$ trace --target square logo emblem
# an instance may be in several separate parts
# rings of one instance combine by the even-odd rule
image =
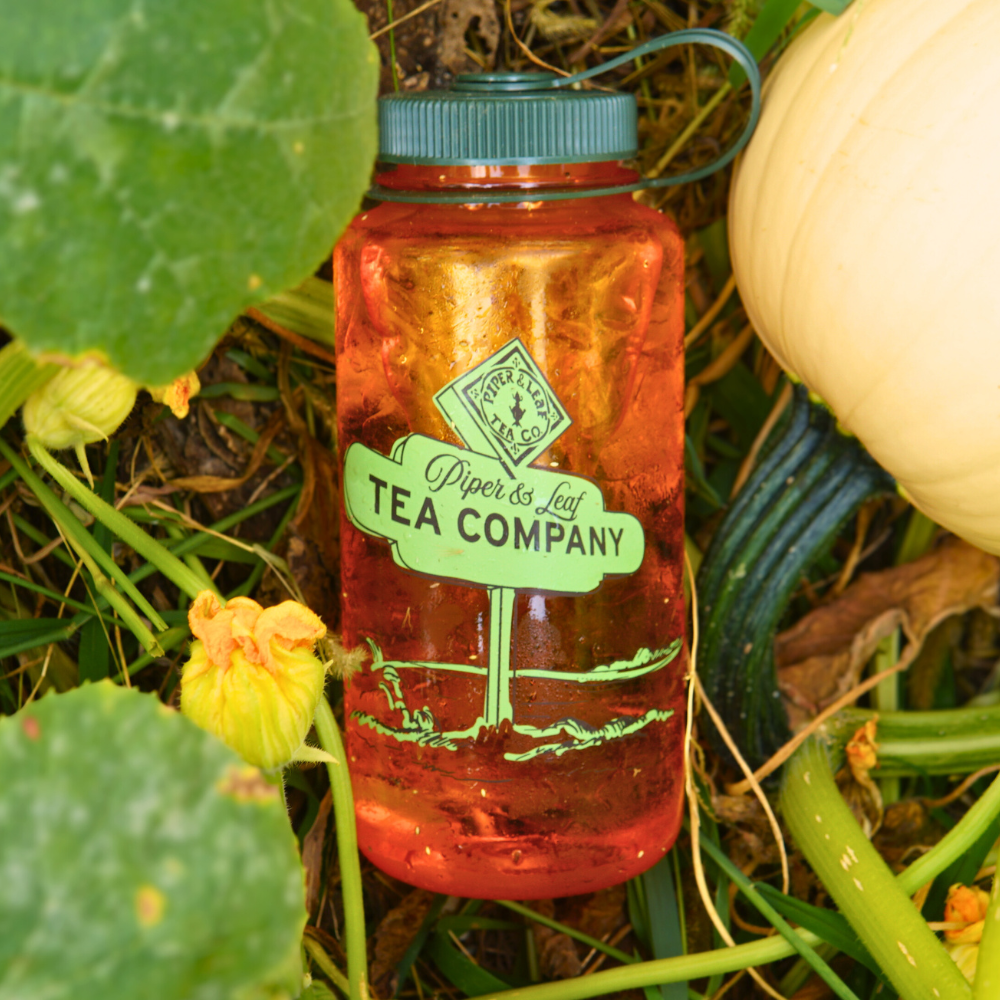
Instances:
[[[482,451],[484,444],[496,454],[511,475],[516,467],[529,464],[567,430],[572,421],[548,383],[539,367],[519,339],[514,339],[488,358],[450,383],[434,397],[435,402],[464,444],[473,450]]]

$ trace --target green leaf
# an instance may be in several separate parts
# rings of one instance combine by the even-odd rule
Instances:
[[[330,990],[322,981],[315,980],[302,993],[300,1000],[337,1000],[337,995]]]
[[[171,1000],[192,997],[219,1000],[280,979],[293,982],[305,917],[303,880],[294,839],[278,792],[220,742],[148,695],[102,683],[41,699],[0,723],[0,885],[0,1000]]]
[[[833,15],[838,16],[844,12],[853,0],[808,0],[812,5],[822,11]]]
[[[706,392],[715,411],[727,421],[734,432],[739,445],[744,452],[749,450],[760,428],[768,417],[773,404],[773,397],[768,396],[748,367],[741,360],[724,377],[711,385]]]
[[[86,623],[81,630],[78,663],[80,680],[99,680],[109,676],[111,652],[109,634],[101,621],[95,617]],[[119,440],[113,440],[109,444],[106,464],[100,487],[100,496],[105,503],[114,504],[115,478],[119,448]],[[109,554],[113,553],[113,537],[106,525],[97,520],[93,533],[95,542]]]
[[[452,945],[448,936],[443,933],[434,933],[427,951],[439,970],[453,985],[469,997],[510,989],[510,985],[472,962]]]
[[[944,909],[949,887],[956,884],[971,885],[1000,833],[1000,818],[994,818],[985,831],[971,844],[967,850],[936,878],[925,900],[922,912],[927,920],[944,920]]]
[[[667,958],[684,954],[684,950],[677,896],[675,889],[672,867],[673,857],[666,855],[642,876],[645,890],[649,920],[649,931],[653,955],[655,959]],[[679,982],[661,985],[660,990],[663,1000],[687,1000],[687,983]]]
[[[288,330],[329,345],[334,346],[334,293],[331,283],[311,276],[299,287],[278,295],[262,304],[258,310],[268,318]]]
[[[785,28],[792,20],[801,4],[801,0],[766,0],[752,27],[743,42],[758,62],[763,58]],[[738,65],[734,63],[729,72],[729,81],[734,88],[739,86],[746,80],[746,75]]]
[[[410,976],[413,965],[420,953],[448,897],[441,894],[436,894],[434,900],[421,925],[396,968],[397,976],[397,982],[394,997],[399,995]]]
[[[842,914],[818,907],[783,893],[766,883],[757,882],[754,887],[782,916],[811,931],[838,950],[848,955],[868,968],[885,981],[877,964]]]
[[[0,349],[0,429],[23,403],[31,393],[43,387],[58,371],[57,366],[50,364],[40,365],[32,358],[22,342],[15,340]]]
[[[814,9],[795,20],[798,11],[801,6],[801,0],[766,0],[766,1],[744,42],[758,63],[768,52],[784,30],[794,22],[796,32],[821,11],[836,15],[842,14],[853,0],[808,0]],[[739,87],[746,79],[744,72],[736,63],[729,70],[729,81],[734,88]]]
[[[238,312],[299,283],[317,267],[358,206],[375,156],[378,59],[364,19],[349,0],[180,0],[144,5],[135,0],[12,0],[4,5],[0,55],[0,319],[34,351],[101,352],[136,381],[161,385],[199,363]]]
[[[0,620],[0,659],[53,643],[61,642],[69,639],[76,630],[77,625],[69,621],[51,618],[38,619],[18,619]]]

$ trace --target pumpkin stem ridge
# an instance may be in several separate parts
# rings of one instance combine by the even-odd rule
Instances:
[[[790,412],[781,434],[729,509],[714,537],[699,572],[701,647],[699,651],[700,673],[707,693],[752,767],[759,766],[788,739],[790,732],[778,689],[773,647],[773,634],[804,571],[830,548],[839,530],[866,500],[894,491],[895,481],[870,457],[858,440],[841,434],[827,408],[810,401],[806,388],[796,385]],[[715,749],[728,758],[730,754],[708,718],[702,721]]]

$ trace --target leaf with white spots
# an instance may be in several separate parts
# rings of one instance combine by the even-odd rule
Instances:
[[[34,350],[74,355],[97,350],[137,381],[162,385],[198,364],[238,312],[304,280],[323,259],[359,204],[375,156],[377,59],[364,19],[349,0],[178,0],[150,3],[145,0],[10,0],[3,5],[0,55],[0,320]]]
[[[43,699],[0,723],[0,978],[0,1000],[224,1000],[273,981],[296,983],[299,943],[305,920],[303,877],[294,839],[278,791],[222,744],[179,714],[164,708],[155,697],[101,683]]]

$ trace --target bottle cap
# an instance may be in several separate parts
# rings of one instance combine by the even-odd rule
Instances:
[[[442,165],[503,165],[596,162],[628,159],[638,155],[636,100],[632,94],[555,88],[563,82],[552,73],[483,73],[459,75],[450,90],[394,94],[383,97],[379,101],[380,160],[387,163]]]
[[[711,163],[668,177],[641,178],[637,182],[596,188],[542,189],[532,191],[532,201],[550,201],[622,194],[648,188],[666,187],[698,180],[727,165],[748,142],[760,115],[761,79],[755,59],[743,43],[716,29],[692,28],[659,36],[598,66],[562,78],[550,73],[488,73],[460,75],[451,90],[390,95],[379,99],[380,155],[382,162],[421,165],[485,165],[490,166],[590,162],[630,159],[637,154],[637,111],[635,99],[631,94],[576,90],[581,82],[674,45],[707,44],[732,56],[738,70],[750,83],[752,100],[749,118],[736,141]],[[367,193],[374,200],[414,203],[462,204],[523,202],[524,191],[469,190],[407,191],[375,185]]]

